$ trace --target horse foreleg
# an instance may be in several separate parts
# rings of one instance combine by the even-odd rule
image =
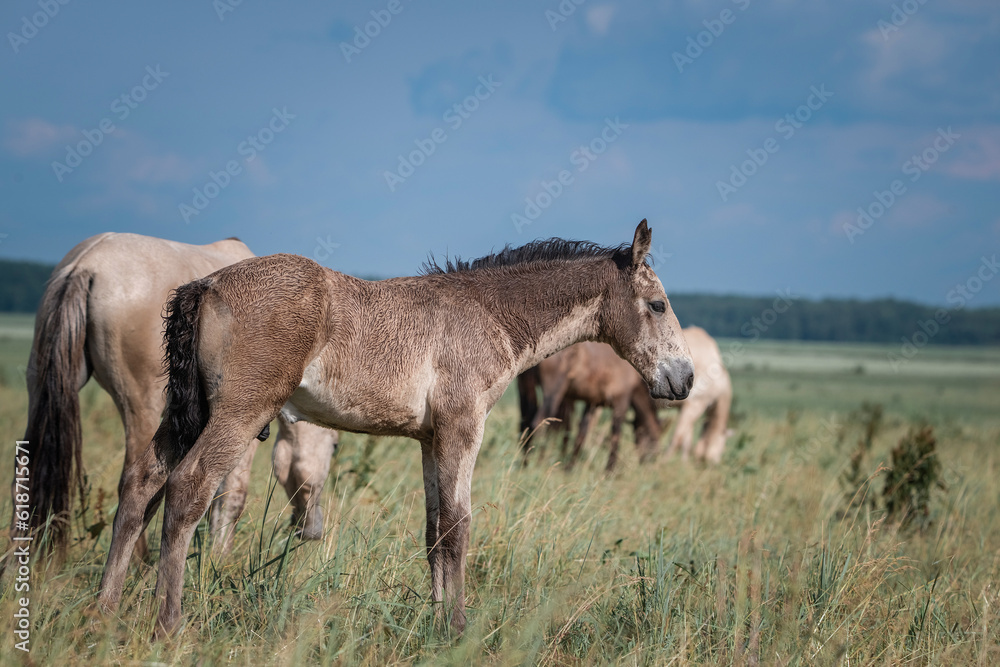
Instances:
[[[438,532],[435,544],[429,551],[432,571],[433,599],[442,603],[444,612],[450,616],[451,627],[461,634],[466,625],[464,586],[465,563],[468,547],[471,518],[471,479],[483,432],[483,421],[476,424],[451,421],[446,427],[436,427],[433,446],[437,472],[439,506],[438,511]],[[443,575],[443,590],[437,589],[434,573],[438,567]]]
[[[596,405],[587,403],[583,413],[576,437],[572,454],[567,464],[567,470],[572,469],[579,457],[588,434],[592,419],[594,415],[599,408]]]
[[[272,459],[276,477],[287,493],[293,508],[292,524],[299,527],[301,539],[317,540],[322,538],[324,525],[321,501],[321,493],[329,473],[332,458],[335,453],[338,442],[338,432],[302,421],[291,424],[279,416],[279,426]]]
[[[632,395],[631,406],[634,411],[634,433],[635,443],[639,456],[639,461],[643,464],[651,462],[656,459],[660,438],[664,431],[658,417],[656,407],[645,385],[635,388]]]
[[[436,603],[442,603],[444,581],[443,564],[438,547],[439,533],[440,507],[438,469],[437,459],[432,439],[421,441],[422,467],[425,491],[425,504],[426,518],[425,539],[428,561],[431,572],[432,601]]]
[[[626,416],[629,403],[627,401],[624,405],[620,403],[613,406],[612,411],[612,419],[611,438],[609,448],[609,456],[606,468],[606,472],[611,472],[615,468],[617,461],[622,425]]]
[[[571,433],[571,423],[575,406],[574,401],[564,397],[559,406],[557,417],[560,420],[559,427],[563,435],[560,452],[561,457],[564,461],[567,455],[568,445]]]
[[[680,450],[682,459],[687,459],[690,453],[694,429],[697,421],[700,416],[702,411],[699,406],[686,401],[681,407],[677,421],[677,425],[672,438],[669,453],[672,454]]]
[[[543,391],[543,401],[541,409],[537,412],[532,423],[532,432],[538,429],[546,419],[559,418],[559,410],[563,403],[568,387],[568,380],[564,377],[560,377],[548,386],[542,385]],[[524,451],[524,459],[522,463],[527,464],[527,457],[531,447]]]

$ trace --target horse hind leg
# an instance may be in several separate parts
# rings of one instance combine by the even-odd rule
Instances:
[[[119,505],[114,519],[111,546],[99,589],[98,601],[102,609],[109,612],[117,609],[122,593],[129,562],[136,545],[156,511],[163,496],[164,484],[170,472],[178,463],[180,455],[170,434],[168,425],[164,422],[157,431],[152,441],[132,465],[126,467],[120,483]]]
[[[161,556],[156,588],[156,597],[160,604],[155,635],[160,636],[172,633],[180,623],[184,569],[188,547],[199,522],[207,510],[219,485],[244,456],[251,441],[270,418],[251,417],[247,419],[230,415],[233,419],[227,423],[213,417],[188,453],[167,478],[165,486],[165,505],[161,544]]]
[[[162,385],[154,384],[150,390],[142,391],[135,387],[130,391],[117,391],[111,392],[120,413],[125,429],[125,453],[122,471],[118,486],[118,498],[122,497],[128,472],[138,465],[150,443],[156,435],[160,422],[163,401],[162,394]],[[138,562],[151,562],[152,558],[148,547],[145,528],[139,535],[135,543],[133,557]]]
[[[253,461],[259,442],[255,436],[250,441],[235,467],[223,480],[214,494],[209,520],[209,530],[215,551],[223,556],[229,553],[233,544],[236,524],[243,512],[248,494]]]

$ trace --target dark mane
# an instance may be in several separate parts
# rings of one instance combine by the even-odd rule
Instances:
[[[614,247],[608,247],[585,241],[574,241],[557,238],[538,240],[519,247],[505,246],[501,251],[473,260],[463,260],[459,257],[452,259],[446,257],[444,266],[439,265],[432,254],[422,266],[421,275],[446,274],[473,271],[482,269],[501,268],[539,262],[570,261],[584,259],[611,259],[621,267],[627,266],[631,260],[631,247],[628,243]]]

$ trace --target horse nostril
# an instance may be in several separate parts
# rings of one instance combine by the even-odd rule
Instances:
[[[694,376],[693,372],[690,372],[687,376],[684,386],[686,391],[689,393],[693,386]]]

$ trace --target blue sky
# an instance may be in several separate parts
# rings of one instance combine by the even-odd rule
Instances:
[[[676,2],[429,2],[425,0],[278,4],[252,0],[149,3],[13,0],[0,8],[0,92],[0,257],[56,261],[83,238],[104,231],[130,231],[197,243],[238,235],[257,253],[296,252],[348,273],[385,276],[414,274],[429,252],[475,257],[504,246],[557,235],[612,244],[627,242],[641,217],[652,224],[657,271],[669,292],[768,293],[781,289],[803,296],[897,297],[938,304],[1000,252],[1000,9],[993,0],[838,2],[731,0]],[[969,306],[1000,305],[999,281],[984,281]]]

